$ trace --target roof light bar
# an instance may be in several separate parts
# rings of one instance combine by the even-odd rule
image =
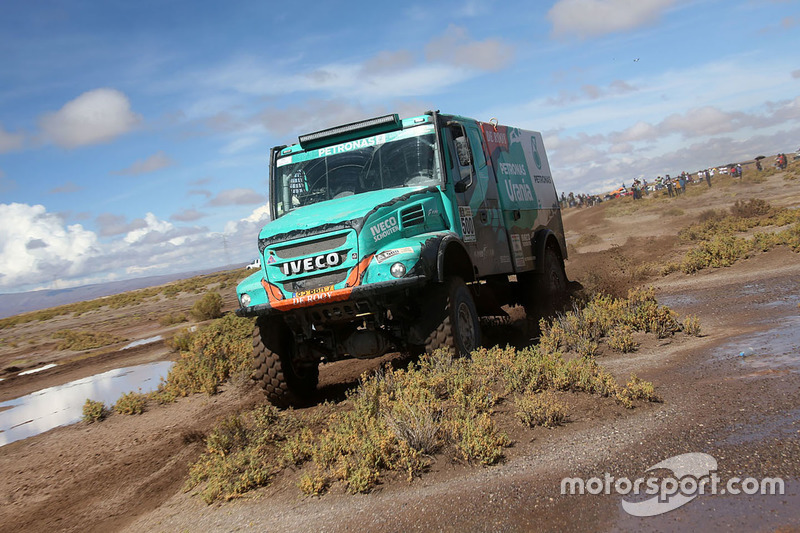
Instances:
[[[341,137],[343,141],[346,138],[355,138],[359,134],[367,132],[372,135],[402,128],[402,124],[397,113],[370,119],[328,129],[304,135],[299,136],[299,143],[303,149],[311,148],[325,144],[324,142],[334,138]]]

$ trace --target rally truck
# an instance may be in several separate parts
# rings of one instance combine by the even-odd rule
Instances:
[[[259,381],[270,403],[283,406],[307,402],[316,392],[320,363],[347,358],[374,358],[391,351],[428,352],[447,347],[464,356],[481,345],[480,316],[505,316],[503,306],[521,304],[531,316],[553,307],[566,289],[564,264],[567,254],[558,199],[540,133],[431,110],[420,116],[401,119],[396,113],[300,136],[297,144],[272,148],[270,158],[269,198],[272,220],[258,233],[258,249],[262,268],[238,284],[239,316],[256,317],[253,344],[254,378]]]

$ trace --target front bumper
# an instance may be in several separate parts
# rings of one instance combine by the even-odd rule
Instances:
[[[374,283],[313,294],[289,298],[283,300],[246,307],[236,310],[236,315],[243,317],[262,316],[290,311],[297,309],[316,306],[325,306],[345,302],[351,302],[357,304],[362,301],[369,301],[385,295],[422,286],[429,280],[426,276],[414,276],[405,278]]]

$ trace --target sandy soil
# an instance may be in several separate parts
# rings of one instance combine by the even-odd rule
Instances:
[[[181,490],[189,464],[203,450],[202,438],[218,418],[263,401],[259,392],[246,386],[228,387],[215,397],[193,396],[134,417],[113,416],[99,425],[76,424],[0,447],[0,521],[4,531],[85,530],[175,531],[180,530],[381,530],[682,530],[686,528],[770,530],[800,528],[800,343],[798,315],[800,296],[800,255],[780,248],[723,269],[662,277],[644,264],[664,262],[681,255],[675,233],[705,209],[729,206],[735,199],[764,198],[776,205],[800,206],[800,183],[774,176],[762,184],[733,184],[684,198],[649,203],[637,210],[617,202],[564,213],[571,254],[567,273],[584,284],[604,284],[621,293],[638,282],[655,285],[660,300],[682,313],[699,315],[705,335],[699,338],[679,336],[661,341],[648,338],[636,354],[603,356],[600,362],[621,379],[632,373],[654,382],[665,403],[625,410],[609,401],[577,395],[570,398],[571,422],[554,430],[538,429],[510,435],[515,442],[503,464],[490,468],[471,467],[441,458],[419,480],[387,482],[371,494],[352,496],[336,491],[319,498],[303,498],[296,486],[296,473],[288,472],[270,486],[237,501],[209,506]],[[1,332],[17,346],[0,348],[1,368],[16,367],[0,385],[0,401],[116,367],[175,357],[162,342],[127,350],[98,350],[88,354],[58,353],[50,336],[58,329],[95,327],[131,340],[170,334],[176,327],[161,328],[156,318],[168,310],[189,309],[197,295],[180,299],[28,325]],[[718,459],[720,476],[781,476],[787,481],[785,496],[703,496],[679,509],[657,517],[635,518],[622,511],[619,495],[561,496],[560,481],[564,476],[643,476],[648,467],[675,454],[706,452]],[[321,368],[321,399],[339,400],[363,371],[377,368],[382,361],[343,361]],[[13,378],[18,370],[55,362],[60,366],[35,374]],[[747,359],[737,353],[751,344],[757,354]],[[582,235],[597,234],[591,245],[577,245]],[[225,294],[228,309],[234,305],[232,294]]]

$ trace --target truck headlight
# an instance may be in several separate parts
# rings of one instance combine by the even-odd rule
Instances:
[[[402,278],[406,273],[406,268],[404,264],[400,262],[395,262],[390,268],[390,274],[396,278]]]
[[[244,293],[240,295],[240,300],[242,307],[246,307],[250,305],[251,299],[251,298],[248,293]]]

